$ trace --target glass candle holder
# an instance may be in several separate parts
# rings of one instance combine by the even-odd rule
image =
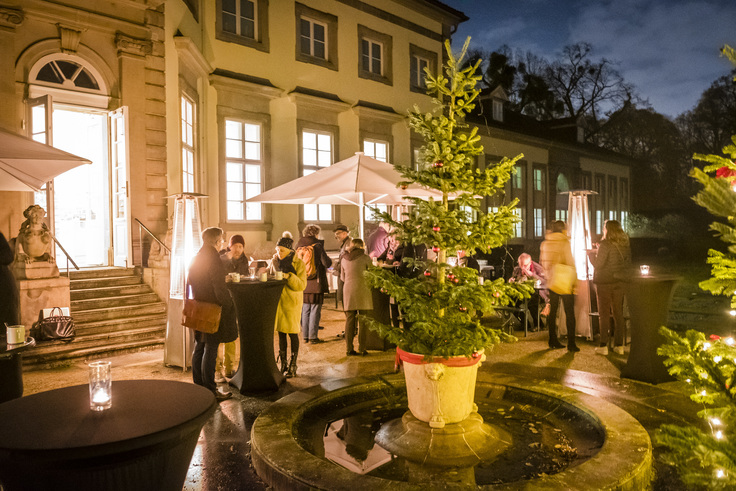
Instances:
[[[111,388],[112,383],[111,376],[111,362],[107,361],[97,361],[89,364],[89,380],[90,402],[90,408],[95,411],[102,411],[110,408],[112,395]]]
[[[255,267],[251,267],[249,268],[250,278],[253,279],[254,279],[256,274],[256,269]]]
[[[640,271],[643,276],[649,275],[650,270],[650,266],[648,265],[640,265]]]

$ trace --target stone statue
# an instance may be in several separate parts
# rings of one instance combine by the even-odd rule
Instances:
[[[46,214],[45,210],[38,205],[31,205],[23,212],[26,219],[21,225],[15,245],[15,260],[13,264],[13,271],[17,278],[39,278],[58,277],[59,273],[55,263],[55,259],[51,253],[52,239],[48,227],[43,220]]]

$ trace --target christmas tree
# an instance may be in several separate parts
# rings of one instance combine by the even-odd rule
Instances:
[[[420,161],[417,169],[397,166],[405,181],[398,184],[404,186],[413,182],[442,192],[442,200],[410,198],[411,211],[396,221],[387,213],[378,213],[381,219],[394,227],[393,233],[402,244],[427,245],[436,255],[436,261],[430,262],[405,258],[408,267],[419,274],[412,277],[402,277],[381,268],[374,268],[366,274],[370,283],[396,299],[401,309],[404,322],[412,323],[409,329],[385,325],[366,319],[372,328],[404,350],[429,356],[469,356],[504,339],[513,338],[482,323],[481,318],[494,312],[495,307],[506,305],[529,296],[534,288],[529,284],[506,284],[502,278],[482,283],[475,269],[448,264],[446,259],[460,249],[472,255],[475,250],[486,252],[503,245],[511,235],[517,218],[513,213],[517,200],[488,212],[481,208],[481,198],[502,192],[520,155],[513,159],[504,158],[498,163],[488,163],[484,169],[478,168],[475,158],[483,152],[476,126],[469,129],[463,119],[474,108],[479,92],[476,86],[481,77],[475,74],[479,63],[463,68],[462,64],[469,44],[469,37],[457,57],[451,52],[450,43],[446,42],[447,59],[443,73],[435,74],[425,69],[428,94],[432,96],[435,106],[434,111],[425,113],[415,106],[409,114],[409,125],[426,140],[420,152]]]
[[[660,331],[667,341],[657,352],[667,358],[665,362],[671,374],[692,387],[691,399],[705,407],[697,414],[708,423],[701,428],[691,426],[663,425],[655,434],[655,443],[667,448],[664,457],[667,462],[678,467],[682,481],[689,486],[716,489],[734,489],[736,485],[736,388],[733,381],[736,376],[736,342],[733,337],[723,338],[713,335],[708,338],[701,332],[690,330],[683,337],[663,326]],[[713,222],[710,227],[728,246],[727,253],[709,250],[708,263],[712,265],[711,278],[700,283],[700,287],[716,295],[731,296],[731,308],[736,308],[736,204],[736,134],[723,150],[725,156],[696,154],[694,158],[707,163],[703,169],[694,168],[691,173],[704,187],[694,198],[697,203],[725,221]],[[736,52],[727,46],[722,50],[736,65]]]

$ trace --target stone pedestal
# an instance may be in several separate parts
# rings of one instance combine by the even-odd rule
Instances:
[[[68,277],[57,277],[55,278],[31,279],[21,279],[17,281],[20,303],[19,307],[21,324],[26,327],[26,335],[30,330],[32,324],[38,320],[38,314],[40,310],[44,308],[61,307],[70,307],[70,282]]]
[[[57,266],[54,262],[40,261],[28,263],[16,261],[12,265],[12,272],[17,280],[28,279],[38,279],[55,278],[59,277],[59,271]]]
[[[170,271],[167,264],[162,267],[157,266],[144,268],[143,275],[144,282],[150,286],[160,299],[168,305],[169,291]]]

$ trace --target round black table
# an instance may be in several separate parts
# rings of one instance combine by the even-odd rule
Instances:
[[[620,376],[654,384],[674,380],[663,363],[665,359],[657,354],[657,348],[664,343],[664,339],[659,333],[659,328],[667,323],[669,306],[676,284],[681,278],[674,275],[636,275],[627,282],[627,295],[631,324],[631,338],[630,353],[626,364]]]
[[[270,279],[264,282],[242,278],[238,283],[228,283],[236,308],[239,328],[240,350],[240,364],[230,383],[242,393],[254,393],[277,390],[285,378],[277,368],[273,349],[275,320],[280,297],[287,280]]]
[[[21,397],[23,393],[22,366],[22,351],[28,348],[35,346],[35,339],[29,336],[24,343],[12,344],[6,344],[6,337],[0,337],[0,403],[13,399]]]
[[[216,406],[214,395],[207,389],[190,383],[160,380],[112,380],[112,408],[101,412],[90,410],[88,384],[73,386],[35,394],[0,404],[0,482],[6,491],[51,489],[60,490],[181,490],[202,427],[211,416]]]

